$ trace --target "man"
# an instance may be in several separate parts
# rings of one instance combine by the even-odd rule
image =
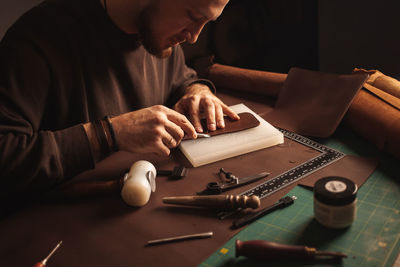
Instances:
[[[118,150],[140,153],[154,152],[163,155],[169,155],[170,149],[176,147],[185,135],[194,138],[203,130],[200,123],[200,114],[204,111],[208,129],[224,128],[223,113],[234,119],[240,118],[212,93],[212,82],[197,79],[196,73],[185,65],[183,53],[179,44],[185,42],[194,43],[206,23],[217,18],[229,0],[48,0],[23,15],[9,30],[0,45],[0,143],[1,198],[26,191],[41,192],[61,183],[78,174],[94,167],[97,162]]]

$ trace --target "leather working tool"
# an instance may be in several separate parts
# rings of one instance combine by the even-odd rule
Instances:
[[[305,137],[295,133],[281,129],[279,130],[283,132],[285,137],[322,153],[321,154],[279,175],[241,194],[249,195],[256,195],[260,197],[260,199],[264,198],[285,187],[296,182],[310,174],[311,174],[342,158],[345,154],[329,147],[323,145]]]
[[[231,210],[236,210],[239,208],[243,209],[248,208],[257,209],[260,205],[260,199],[256,196],[249,197],[245,196],[229,195],[220,195],[216,196],[183,196],[165,197],[162,199],[163,203],[170,204],[184,205],[188,206],[207,207],[218,209]]]
[[[283,133],[285,137],[291,140],[302,144],[317,151],[321,152],[321,154],[299,165],[252,188],[239,194],[250,196],[255,195],[262,199],[294,183],[336,161],[344,157],[345,154],[336,150],[321,144],[296,133],[277,128]],[[224,219],[234,214],[231,212],[220,212],[218,215],[219,219]]]
[[[247,215],[242,218],[233,221],[232,226],[233,229],[239,228],[254,221],[255,220],[262,217],[271,212],[277,209],[283,208],[288,206],[292,204],[297,197],[293,196],[287,196],[282,198],[275,203],[273,205],[263,209],[254,213],[251,213]]]
[[[209,134],[201,133],[197,133],[197,137],[200,138],[210,138],[211,136]]]
[[[236,257],[243,256],[249,258],[261,260],[284,259],[290,258],[295,259],[310,259],[317,257],[342,258],[347,257],[347,255],[343,253],[339,252],[322,251],[318,251],[314,248],[304,246],[292,245],[288,245],[262,240],[256,240],[244,241],[236,240]]]
[[[262,172],[258,174],[244,177],[243,178],[239,178],[229,172],[226,172],[222,167],[220,170],[220,174],[222,173],[226,175],[227,180],[220,183],[216,182],[211,182],[207,184],[206,189],[202,191],[197,193],[199,195],[206,195],[219,194],[225,191],[242,186],[246,185],[266,177],[271,173],[267,172]]]
[[[167,176],[172,179],[180,179],[186,176],[189,170],[189,169],[183,166],[177,166],[172,170],[157,170],[157,175],[160,176]]]
[[[34,265],[34,267],[44,267],[47,263],[47,262],[54,253],[60,246],[62,243],[62,241],[60,241],[56,246],[49,254],[46,258],[39,262]]]
[[[178,236],[165,238],[154,240],[149,241],[147,242],[147,246],[150,246],[160,244],[168,243],[186,240],[193,239],[198,239],[211,237],[213,236],[213,232],[203,232],[205,233],[191,234]]]

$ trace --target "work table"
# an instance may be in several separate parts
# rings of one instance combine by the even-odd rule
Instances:
[[[260,162],[274,162],[272,157],[264,151],[258,151],[196,168],[191,168],[187,177],[180,180],[170,180],[164,177],[158,177],[156,191],[151,196],[149,203],[141,208],[133,208],[125,204],[118,194],[73,201],[64,201],[49,203],[34,203],[5,217],[0,220],[0,254],[2,258],[2,264],[12,266],[31,266],[36,262],[44,258],[61,239],[63,244],[48,262],[48,266],[142,266],[146,265],[153,266],[225,266],[226,260],[231,261],[233,236],[242,229],[230,230],[231,220],[218,220],[213,212],[203,209],[168,207],[162,204],[161,198],[167,196],[191,195],[199,191],[209,182],[215,180],[219,168],[223,167],[241,175],[257,173],[265,170],[268,166],[255,165]],[[390,156],[378,153],[375,149],[346,129],[341,127],[333,137],[325,140],[317,140],[344,152],[367,157],[378,157],[379,164],[372,177],[365,184],[369,191],[362,193],[369,202],[385,209],[389,202],[393,209],[391,213],[373,214],[367,218],[371,221],[377,220],[383,216],[390,216],[400,226],[400,206],[398,194],[400,187],[396,160]],[[169,169],[186,162],[176,150],[171,158],[163,158],[152,155],[140,156],[119,152],[104,161],[95,169],[81,175],[81,179],[104,179],[118,177],[136,160],[147,159],[160,169]],[[243,103],[259,114],[264,114],[271,110],[273,100],[254,96],[243,98],[219,93],[220,97],[229,105]],[[188,241],[150,247],[145,247],[146,241],[158,238],[209,231],[215,232],[212,238]],[[239,238],[261,238],[270,236],[257,232],[266,230],[256,224],[252,224],[239,234]],[[388,263],[394,260],[393,253],[400,251],[399,228],[394,242],[386,252],[384,262]],[[360,219],[366,218],[361,214],[368,211],[365,202],[359,207]],[[234,266],[257,264],[241,258]],[[287,194],[295,186],[291,186],[280,191],[279,196]],[[283,171],[291,163],[285,163],[282,167],[276,166],[275,172]],[[385,229],[364,229],[359,231],[385,231]],[[273,204],[266,199],[262,201],[264,206]],[[229,248],[229,253],[220,252],[223,247]],[[270,220],[273,216],[267,216],[262,219]],[[244,191],[240,189],[228,194]],[[295,201],[301,204],[302,199]],[[370,266],[366,263],[362,266]]]

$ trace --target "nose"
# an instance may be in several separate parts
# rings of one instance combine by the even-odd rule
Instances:
[[[200,24],[196,25],[192,25],[194,26],[192,27],[186,31],[186,41],[191,44],[195,43],[197,40],[205,24]]]

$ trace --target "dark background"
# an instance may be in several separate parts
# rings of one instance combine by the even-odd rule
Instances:
[[[207,54],[214,54],[218,63],[250,68],[280,72],[286,72],[293,66],[336,73],[349,73],[356,67],[370,69],[377,69],[396,78],[400,79],[400,36],[399,32],[400,20],[400,1],[396,0],[385,1],[355,0],[348,1],[342,0],[326,1],[320,0],[231,0],[218,20],[209,24],[204,31],[199,40],[194,46],[184,45],[189,60]]]
[[[268,70],[280,72],[287,72],[290,66],[295,66],[313,69],[318,69],[319,52],[318,47],[318,33],[317,0],[293,1],[276,1],[256,0],[252,1],[240,0],[231,0],[218,20],[207,25],[207,29],[201,36],[199,42],[193,48],[185,45],[188,57],[194,57],[204,51],[215,56],[217,62],[224,64],[248,68]]]
[[[379,1],[365,0],[263,0],[231,0],[222,15],[217,21],[208,24],[195,45],[184,46],[189,65],[196,57],[214,54],[217,62],[234,66],[279,72],[286,72],[294,66],[336,73],[349,73],[355,67],[370,69],[378,69],[388,75],[400,79],[400,36],[399,32],[400,22],[400,0],[383,0]],[[4,35],[5,31],[21,14],[42,0],[1,0],[0,11],[0,39]]]

